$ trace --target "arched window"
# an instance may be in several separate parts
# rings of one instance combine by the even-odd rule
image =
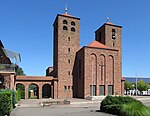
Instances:
[[[112,39],[116,39],[116,33],[115,29],[112,29]]]
[[[71,29],[72,32],[75,32],[75,28],[73,26]]]
[[[63,24],[68,24],[67,20],[63,20]]]
[[[67,26],[63,26],[63,30],[68,30]]]
[[[75,26],[75,22],[73,20],[71,23],[72,26]]]

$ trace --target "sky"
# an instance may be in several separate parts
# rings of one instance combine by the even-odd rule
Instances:
[[[66,3],[68,7],[68,14],[81,18],[80,23],[80,46],[85,46],[94,40],[95,37],[94,32],[101,26],[106,22],[107,15],[110,19],[109,21],[115,24],[123,26],[122,33],[122,76],[133,76],[146,77],[150,77],[150,21],[150,0],[0,0],[0,39],[3,43],[5,48],[11,50],[21,53],[21,61],[18,66],[22,67],[26,75],[42,76],[46,75],[45,71],[49,66],[53,66],[53,23],[55,19],[57,14],[63,14]]]

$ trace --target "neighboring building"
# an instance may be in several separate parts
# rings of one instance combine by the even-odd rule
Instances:
[[[86,46],[80,47],[80,18],[75,17],[66,13],[64,14],[59,14],[57,15],[53,25],[54,29],[54,39],[53,43],[54,47],[53,52],[54,62],[52,67],[47,68],[45,77],[31,76],[17,76],[15,80],[15,87],[20,84],[24,86],[25,94],[25,99],[28,99],[28,92],[31,84],[34,84],[36,87],[35,91],[30,90],[32,93],[32,95],[37,95],[37,98],[51,97],[54,98],[70,98],[74,97],[79,98],[85,98],[89,96],[93,96],[116,95],[124,95],[124,79],[122,79],[122,27],[108,22],[104,23],[99,29],[95,31],[95,40]]]
[[[132,83],[136,83],[136,78],[137,80],[137,82],[141,80],[143,80],[145,83],[150,84],[150,78],[136,77],[138,78],[134,77],[124,77],[125,79],[126,80]]]
[[[7,56],[6,51],[5,53],[4,47],[0,39],[0,89],[13,89],[14,87],[14,82],[15,84],[14,80],[15,72],[15,68],[14,64],[12,64],[10,60]]]

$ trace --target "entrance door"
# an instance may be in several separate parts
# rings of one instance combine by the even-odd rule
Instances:
[[[96,96],[96,85],[90,85],[90,96]]]
[[[108,95],[113,95],[113,85],[108,85]]]
[[[99,94],[100,96],[104,96],[105,94],[105,86],[104,85],[100,85],[99,88],[99,92],[100,90]]]

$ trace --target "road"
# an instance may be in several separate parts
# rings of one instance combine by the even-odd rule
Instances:
[[[103,113],[99,111],[99,107],[78,107],[74,106],[72,107],[63,105],[60,107],[56,106],[54,107],[48,106],[50,107],[45,107],[29,108],[25,108],[19,107],[13,110],[10,116],[111,116],[113,115]]]

